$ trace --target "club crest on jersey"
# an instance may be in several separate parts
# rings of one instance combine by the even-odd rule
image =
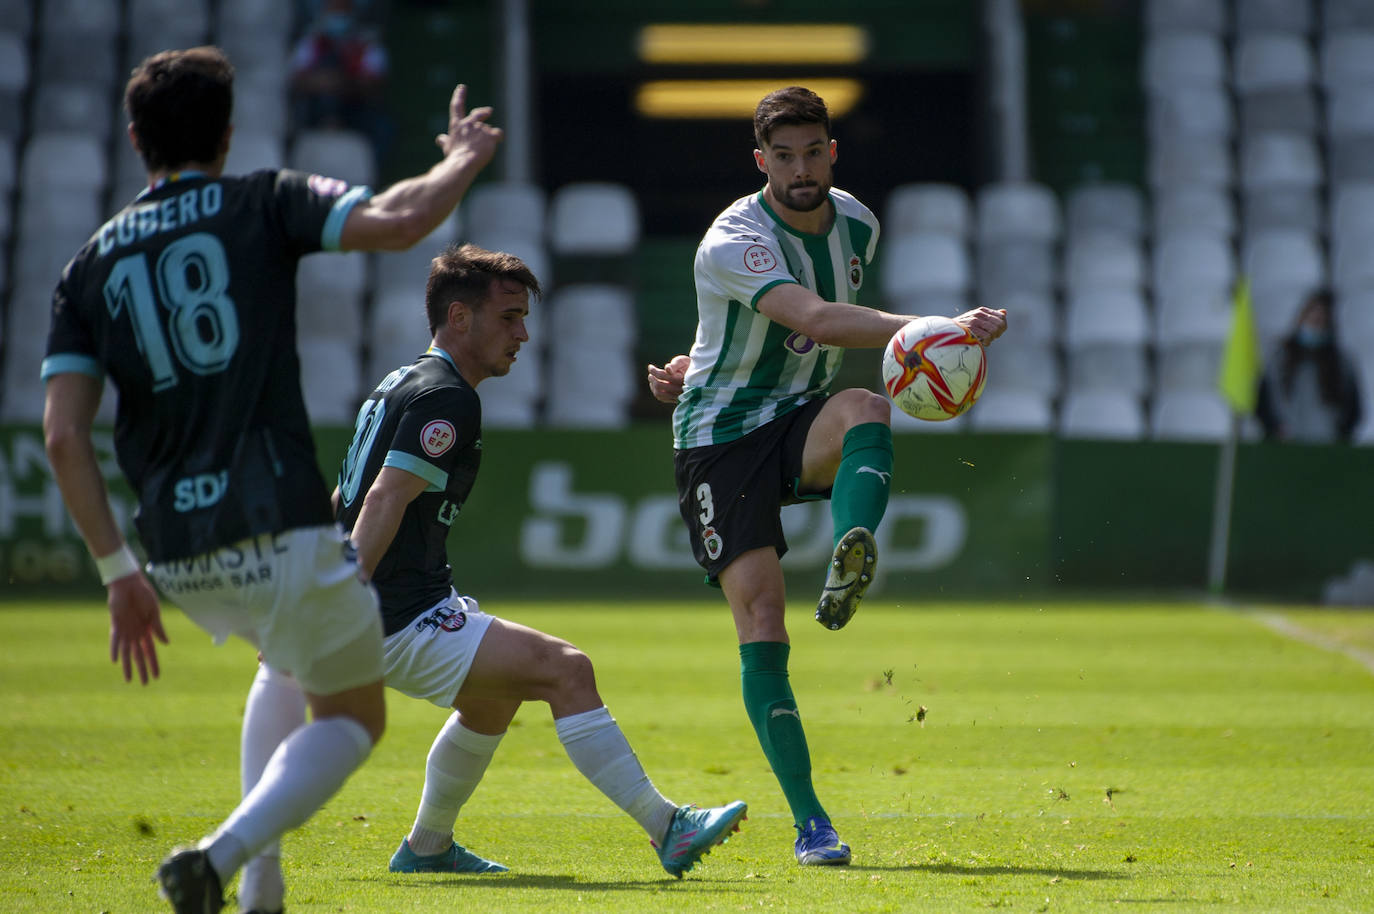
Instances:
[[[857,291],[862,284],[863,278],[862,264],[860,258],[856,255],[851,255],[848,265],[848,281],[851,288]]]
[[[703,545],[710,560],[714,561],[719,558],[723,550],[723,540],[713,526],[708,526],[702,532],[702,537]]]
[[[330,197],[340,196],[348,190],[348,184],[343,180],[312,173],[307,180],[307,186],[318,195]]]
[[[763,245],[755,244],[748,247],[744,253],[744,264],[752,273],[765,273],[774,269],[777,265],[777,259],[771,250]]]
[[[425,425],[421,432],[421,444],[424,451],[429,457],[438,457],[450,449],[456,440],[456,432],[454,426],[446,420],[436,419]]]

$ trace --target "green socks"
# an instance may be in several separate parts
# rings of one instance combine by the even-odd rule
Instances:
[[[765,755],[782,789],[796,823],[802,823],[813,817],[829,818],[812,789],[811,763],[803,727],[789,683],[787,668],[790,645],[778,642],[753,642],[740,645],[742,684],[745,707]]]
[[[842,459],[837,471],[831,494],[831,510],[834,527],[834,545],[838,546],[841,537],[852,528],[861,526],[875,534],[887,506],[893,467],[893,451],[891,430],[885,423],[873,422],[852,427],[843,439]]]

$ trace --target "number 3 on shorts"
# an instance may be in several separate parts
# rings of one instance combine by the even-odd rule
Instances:
[[[714,508],[711,488],[709,484],[703,483],[697,487],[695,494],[700,506],[699,519],[703,526],[710,525],[714,518]]]

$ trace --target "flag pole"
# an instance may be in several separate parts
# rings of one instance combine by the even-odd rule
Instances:
[[[1233,411],[1228,436],[1223,440],[1219,453],[1217,476],[1215,485],[1208,571],[1208,589],[1215,594],[1220,594],[1224,589],[1228,558],[1237,447],[1241,418]]]

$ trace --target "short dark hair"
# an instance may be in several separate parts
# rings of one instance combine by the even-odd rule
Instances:
[[[773,132],[777,127],[815,124],[823,126],[828,139],[831,134],[830,116],[824,100],[811,90],[798,86],[792,86],[769,93],[756,106],[753,123],[755,138],[758,148],[763,149],[770,140]]]
[[[149,170],[171,169],[190,163],[212,162],[217,158],[232,114],[234,69],[223,51],[212,45],[181,50],[164,51],[146,58],[133,71],[125,90],[125,107],[130,117],[144,163]]]
[[[540,284],[529,267],[518,257],[509,253],[489,251],[472,244],[451,245],[433,259],[426,287],[426,308],[431,336],[446,322],[448,305],[456,299],[474,307],[479,306],[488,299],[493,281],[503,280],[520,283],[536,298],[541,294]]]

